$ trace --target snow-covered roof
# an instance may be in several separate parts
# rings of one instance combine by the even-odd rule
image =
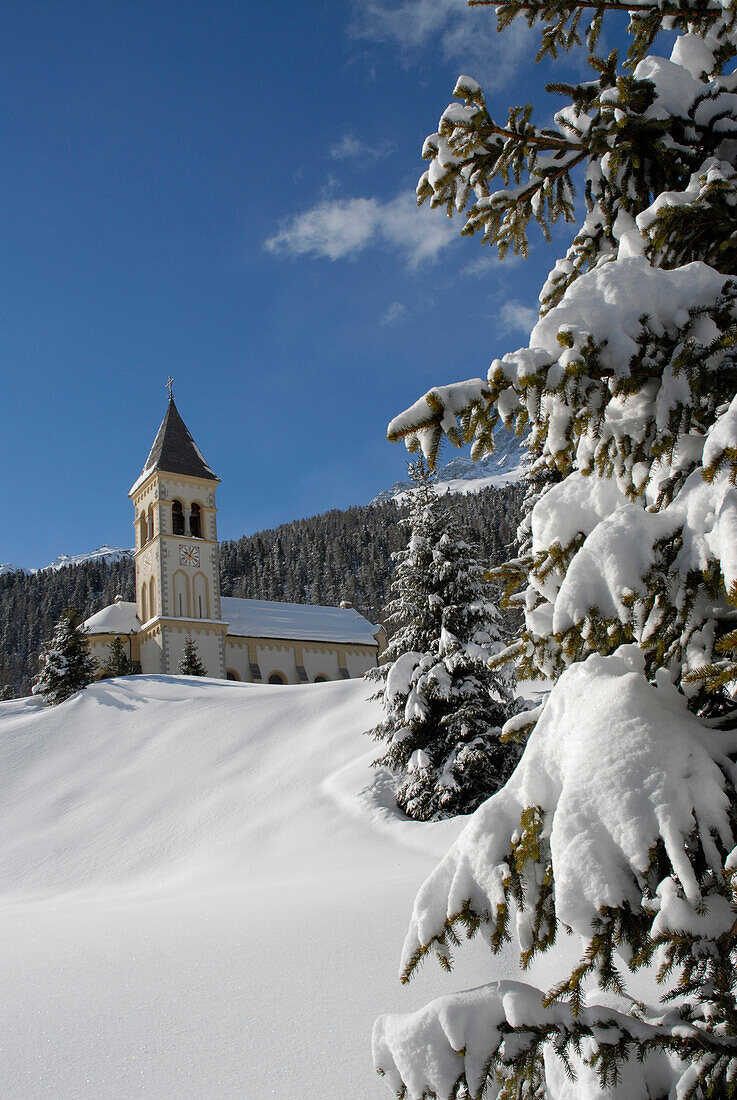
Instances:
[[[229,623],[228,633],[235,636],[280,638],[284,639],[370,645],[376,645],[375,632],[377,628],[353,608],[330,607],[227,597],[223,597],[222,602],[222,618]]]
[[[117,601],[94,614],[85,621],[84,625],[90,634],[133,634],[139,632],[141,624],[137,616],[135,602]]]
[[[375,626],[353,608],[330,607],[228,597],[222,597],[222,617],[229,625],[227,634],[242,637],[262,637],[361,645],[376,645]],[[136,603],[119,601],[104,608],[86,620],[84,624],[90,634],[137,634],[141,626],[136,613]]]

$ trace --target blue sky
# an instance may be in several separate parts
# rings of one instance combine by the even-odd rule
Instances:
[[[405,448],[384,442],[387,421],[431,386],[484,373],[491,358],[526,342],[537,294],[554,254],[537,239],[530,261],[499,264],[491,250],[459,236],[461,222],[413,205],[422,140],[434,129],[461,71],[480,79],[498,116],[513,102],[544,102],[540,89],[551,72],[532,67],[536,38],[520,27],[497,39],[492,11],[466,8],[462,1],[249,3],[230,0],[5,0],[0,8],[3,171],[0,175],[2,398],[1,458],[5,476],[5,521],[0,528],[0,560],[31,566],[102,544],[130,545],[132,512],[126,493],[138,475],[165,410],[170,373],[179,410],[222,483],[219,493],[219,535],[229,538],[336,507],[363,503],[405,473]]]

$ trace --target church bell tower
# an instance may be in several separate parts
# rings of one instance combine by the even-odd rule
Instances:
[[[225,643],[227,627],[221,616],[219,560],[215,495],[220,479],[212,472],[179,414],[172,395],[169,381],[169,405],[141,474],[129,492],[134,505],[136,606],[140,624],[141,660],[145,668],[158,668],[162,674],[176,674],[188,633],[194,640],[209,676],[226,677]]]

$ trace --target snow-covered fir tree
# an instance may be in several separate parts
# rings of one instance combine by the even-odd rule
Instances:
[[[95,659],[90,655],[88,639],[76,608],[68,607],[62,614],[55,628],[52,639],[43,646],[40,655],[40,669],[32,688],[33,694],[40,695],[48,705],[57,705],[92,682],[97,666]]]
[[[564,931],[580,938],[580,963],[563,964],[552,990],[504,980],[438,1001],[410,1017],[381,1017],[374,1031],[375,1062],[399,1096],[539,1098],[723,1098],[737,1095],[737,716],[734,655],[737,621],[737,309],[735,209],[737,205],[737,9],[734,5],[576,0],[504,0],[495,7],[501,31],[518,15],[542,27],[542,54],[563,51],[585,34],[594,80],[552,88],[568,100],[549,128],[534,125],[529,107],[513,108],[503,123],[490,117],[480,85],[465,75],[423,152],[431,164],[419,183],[419,199],[465,215],[464,232],[525,253],[529,223],[574,218],[573,182],[582,172],[587,216],[541,291],[541,314],[526,348],[493,359],[486,377],[434,389],[390,424],[390,438],[404,438],[433,462],[441,437],[490,451],[496,422],[530,430],[530,490],[519,555],[501,569],[511,603],[525,611],[525,628],[509,652],[523,675],[545,677],[554,686],[539,709],[506,724],[527,739],[522,759],[506,786],[481,807],[419,893],[404,953],[404,978],[431,952],[447,967],[460,934],[481,932],[496,952],[515,931],[523,965],[553,946]],[[628,13],[631,45],[626,61],[594,56],[604,17],[613,10]],[[653,1003],[634,1000],[628,992],[627,971],[648,966]],[[669,58],[651,52],[663,29],[677,33]]]
[[[206,676],[207,672],[205,667],[202,662],[197,645],[191,634],[188,633],[184,643],[183,654],[178,666],[178,675],[201,676]]]
[[[133,664],[127,651],[125,644],[120,636],[116,636],[109,645],[109,651],[107,659],[102,667],[100,678],[104,679],[131,675],[133,671]]]
[[[460,530],[451,505],[439,497],[423,461],[409,466],[413,486],[405,525],[410,535],[408,547],[394,555],[396,564],[387,619],[391,635],[381,664],[366,675],[381,684],[377,695],[383,702],[384,716],[370,734],[388,744],[376,764],[388,768],[395,778],[397,803],[411,818],[425,820],[470,812],[505,782],[518,758],[517,746],[500,743],[500,728],[516,709],[505,673],[489,669],[494,655],[503,649],[496,610],[480,563]]]

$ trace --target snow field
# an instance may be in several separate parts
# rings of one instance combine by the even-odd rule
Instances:
[[[0,1023],[0,1095],[22,1100],[141,1098],[324,1100],[380,1100],[390,1094],[371,1066],[371,1026],[380,1011],[412,1011],[431,996],[516,973],[513,958],[491,961],[482,943],[466,947],[450,980],[433,965],[403,990],[395,977],[416,890],[466,819],[429,826],[398,820],[387,791],[368,766],[377,749],[361,732],[377,720],[362,681],[278,688],[184,678],[138,677],[95,684],[56,709],[43,709],[33,699],[0,704],[0,982],[6,1008]]]

